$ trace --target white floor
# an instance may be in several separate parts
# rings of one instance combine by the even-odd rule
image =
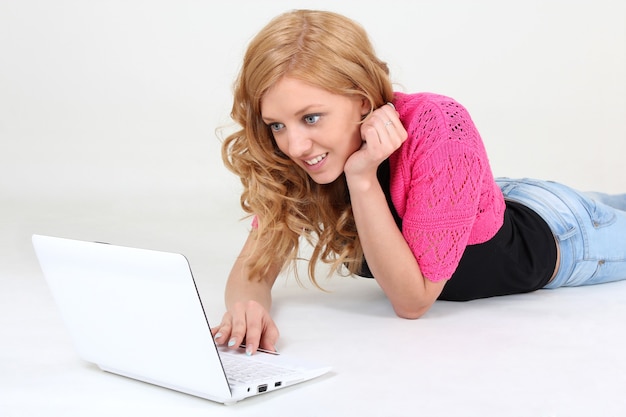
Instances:
[[[383,295],[372,280],[335,277],[327,283],[330,293],[299,287],[290,276],[276,284],[274,314],[282,334],[278,350],[332,364],[334,372],[319,379],[228,407],[103,372],[77,358],[35,260],[29,238],[33,232],[182,252],[189,257],[210,319],[215,322],[221,318],[223,284],[247,228],[225,213],[235,204],[199,198],[160,198],[129,198],[123,201],[46,202],[22,198],[2,201],[0,208],[0,338],[0,416],[59,416],[152,415],[323,416],[618,416],[626,414],[626,333],[626,282],[586,288],[564,289],[464,303],[438,302],[424,318],[412,322],[396,318]]]

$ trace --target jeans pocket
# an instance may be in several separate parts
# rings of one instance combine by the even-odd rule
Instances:
[[[589,198],[581,197],[582,204],[588,213],[593,226],[593,227],[597,229],[609,226],[615,222],[617,218],[616,214],[614,209],[604,204]]]
[[[588,280],[584,282],[584,285],[590,285],[611,282],[622,280],[626,279],[626,260],[619,261],[597,261],[596,269],[593,274]]]

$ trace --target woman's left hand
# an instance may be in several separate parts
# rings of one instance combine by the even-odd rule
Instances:
[[[378,166],[396,150],[398,149],[407,138],[407,133],[399,118],[398,114],[394,107],[389,103],[375,110],[364,121],[361,126],[361,135],[363,143],[360,149],[350,156],[345,164],[344,171],[348,179],[355,179],[360,177],[371,179],[372,175],[375,177]]]

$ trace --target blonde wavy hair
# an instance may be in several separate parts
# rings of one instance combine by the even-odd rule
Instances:
[[[234,86],[234,100],[230,117],[242,128],[223,140],[222,157],[227,168],[239,176],[243,186],[240,202],[244,212],[256,216],[256,224],[251,233],[256,233],[256,244],[247,263],[250,279],[259,279],[280,261],[282,268],[298,259],[301,237],[305,238],[313,248],[308,269],[309,280],[319,287],[315,277],[316,264],[319,260],[332,266],[329,273],[338,272],[344,264],[350,273],[357,273],[362,266],[363,254],[352,213],[344,174],[332,183],[321,185],[314,182],[306,173],[279,150],[268,127],[261,118],[261,101],[266,91],[282,78],[288,76],[337,94],[366,98],[372,110],[394,99],[387,64],[378,59],[364,29],[357,23],[339,14],[324,11],[294,10],[275,17],[252,39],[245,54],[242,67]]]

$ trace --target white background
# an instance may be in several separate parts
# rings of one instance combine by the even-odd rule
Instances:
[[[231,1],[219,3],[206,1],[60,1],[4,0],[0,4],[1,63],[0,68],[0,133],[2,137],[0,184],[3,193],[57,197],[63,194],[118,194],[216,193],[236,182],[221,166],[215,129],[228,124],[231,88],[247,41],[274,15],[295,7],[327,8],[347,14],[367,28],[381,58],[389,63],[393,80],[403,92],[430,91],[453,96],[469,109],[486,142],[496,176],[529,176],[562,181],[582,188],[621,191],[626,189],[622,163],[626,148],[626,64],[625,3],[620,1],[403,1]]]
[[[105,413],[125,404],[132,411],[177,409],[188,406],[204,413],[224,410],[205,402],[133,385],[130,393],[99,390],[102,376],[73,357],[71,348],[34,259],[29,240],[32,233],[47,233],[186,253],[198,275],[202,294],[213,303],[208,312],[211,320],[220,320],[223,282],[245,236],[248,222],[240,222],[239,181],[222,167],[218,129],[230,130],[231,89],[247,42],[274,15],[292,8],[319,8],[341,12],[361,23],[368,31],[380,57],[389,63],[396,89],[407,92],[428,91],[453,96],[468,108],[482,135],[496,176],[524,176],[557,180],[585,190],[626,192],[624,161],[626,153],[626,2],[616,0],[436,1],[204,1],[70,1],[0,0],[0,334],[0,415],[94,414],[91,403]],[[614,327],[623,326],[626,310],[622,283],[590,289],[566,290],[464,304],[439,303],[419,324],[413,341],[405,332],[415,323],[396,319],[372,282],[336,280],[334,296],[296,288],[289,276],[284,287],[277,288],[277,318],[282,319],[283,347],[299,353],[323,352],[339,371],[333,378],[281,395],[270,395],[238,410],[284,411],[313,391],[319,396],[348,395],[351,401],[337,402],[338,415],[348,415],[357,398],[364,401],[359,415],[413,415],[412,400],[431,415],[606,415],[626,407],[612,395],[624,382],[624,335],[614,341]],[[376,326],[385,326],[387,345],[394,346],[396,361],[412,346],[423,346],[424,328],[442,345],[426,346],[409,374],[383,374],[387,381],[411,380],[416,389],[377,399],[353,388],[364,383],[353,354]],[[576,383],[568,372],[571,363],[587,362],[585,383]],[[541,360],[566,344],[570,363]],[[488,349],[505,339],[509,362]],[[452,348],[460,344],[471,347],[471,360]],[[511,378],[506,363],[526,370]],[[129,382],[112,379],[105,386],[112,390]],[[601,370],[592,390],[588,375]],[[84,377],[99,388],[91,393]],[[463,335],[462,342],[450,340],[451,334]],[[576,335],[586,333],[587,343],[580,343]],[[305,402],[308,412],[315,416],[315,406]],[[321,401],[320,413],[333,414]],[[389,340],[403,340],[402,349]],[[100,393],[113,402],[107,407]],[[511,312],[510,302],[522,307]],[[610,297],[621,289],[621,298]],[[597,345],[588,340],[608,341]]]

